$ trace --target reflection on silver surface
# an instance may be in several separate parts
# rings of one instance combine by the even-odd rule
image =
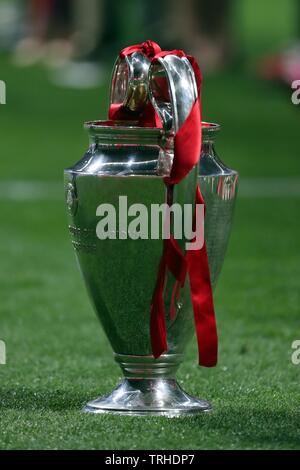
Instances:
[[[110,97],[110,104],[121,104],[128,110],[132,112],[139,113],[143,108],[148,100],[148,74],[150,62],[146,55],[140,52],[135,52],[123,58],[119,57],[115,64],[113,73]]]
[[[143,203],[150,210],[152,204],[160,204],[166,201],[167,196],[163,178],[168,172],[167,168],[162,172],[161,160],[172,158],[172,138],[161,129],[114,126],[95,122],[86,124],[90,139],[90,147],[83,159],[65,172],[65,182],[70,234],[82,274],[93,305],[115,353],[116,360],[122,368],[126,380],[109,395],[88,404],[84,410],[97,413],[156,414],[175,416],[191,414],[211,409],[208,403],[188,396],[175,382],[175,373],[183,357],[184,350],[194,331],[194,321],[188,279],[181,290],[174,321],[169,318],[171,298],[176,280],[168,276],[164,297],[169,351],[156,360],[152,357],[149,330],[149,310],[162,250],[162,240],[131,240],[99,240],[96,236],[96,209],[100,203],[110,203],[117,207],[119,195],[128,195],[128,204]],[[225,166],[216,155],[213,142],[219,126],[205,124],[203,130],[203,146],[198,178],[207,207],[205,230],[211,276],[214,285],[222,265],[229,236],[237,188],[237,174]],[[179,194],[181,203],[191,203],[194,199],[198,167],[184,181]]]

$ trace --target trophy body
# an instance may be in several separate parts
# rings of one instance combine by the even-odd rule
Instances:
[[[212,286],[215,287],[219,275],[223,264],[232,226],[234,210],[237,195],[238,185],[238,172],[227,167],[220,159],[215,149],[215,140],[220,128],[218,124],[203,123],[203,139],[201,155],[199,166],[198,182],[206,205],[205,226],[205,239],[207,248]]]
[[[134,239],[129,232],[118,224],[111,227],[110,236],[105,240],[97,238],[97,208],[102,204],[109,204],[116,209],[116,218],[134,204],[143,204],[150,213],[152,205],[165,203],[169,197],[163,179],[169,173],[170,157],[164,130],[155,128],[142,128],[126,125],[93,122],[86,125],[90,136],[90,148],[81,161],[72,168],[65,170],[65,188],[70,230],[72,241],[82,274],[93,305],[113,349],[116,361],[122,369],[124,380],[111,394],[89,403],[84,411],[98,413],[117,413],[137,415],[147,414],[173,416],[192,414],[212,409],[208,402],[191,397],[180,388],[175,379],[176,371],[182,360],[185,348],[194,331],[194,321],[188,276],[176,304],[176,315],[171,320],[166,314],[168,351],[156,360],[152,355],[150,333],[150,307],[162,251],[163,238]],[[207,245],[211,277],[214,286],[222,265],[230,231],[237,187],[237,174],[221,163],[215,153],[213,142],[218,126],[205,123],[203,127],[203,141],[200,168],[196,166],[184,180],[178,184],[173,199],[182,205],[194,202],[196,185],[199,181],[206,205],[205,237]],[[168,273],[164,293],[165,311],[169,312],[175,280]],[[120,196],[126,196],[126,206],[120,207]]]

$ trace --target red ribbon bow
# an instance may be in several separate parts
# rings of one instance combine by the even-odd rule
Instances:
[[[130,55],[135,52],[140,52],[144,53],[147,57],[151,59],[152,58],[161,51],[161,50],[160,46],[156,43],[150,40],[148,40],[144,42],[144,43],[126,47],[120,53],[120,57],[123,58],[126,56]]]
[[[174,301],[178,296],[180,288],[183,287],[187,272],[189,276],[197,339],[200,365],[208,367],[216,366],[218,351],[218,340],[207,252],[205,243],[200,250],[189,250],[183,255],[174,237],[164,241],[164,247],[151,304],[150,331],[153,357],[157,358],[168,350],[166,325],[164,309],[164,290],[167,270],[171,272],[176,280],[171,301],[170,317],[174,319],[175,311]],[[202,136],[201,119],[201,102],[200,97],[202,78],[200,69],[194,58],[179,50],[167,51],[162,51],[156,43],[149,41],[140,45],[132,46],[122,50],[121,57],[138,50],[145,52],[153,61],[170,54],[188,58],[194,71],[198,89],[198,97],[192,108],[190,113],[186,120],[175,136],[174,149],[174,158],[170,177],[164,179],[165,183],[168,188],[180,182],[194,167],[199,161],[201,153]],[[150,102],[140,118],[140,125],[162,127],[152,106]],[[121,108],[117,110],[111,106],[109,113],[110,119],[116,119],[120,116]],[[197,204],[205,204],[198,185],[195,197]]]

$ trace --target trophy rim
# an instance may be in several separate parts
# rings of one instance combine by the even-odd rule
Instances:
[[[136,133],[146,135],[151,135],[160,136],[165,134],[165,132],[162,128],[154,127],[144,127],[138,126],[138,121],[104,120],[93,120],[84,122],[84,128],[97,134],[99,130],[102,134],[103,132],[108,133],[122,132]],[[221,130],[221,125],[217,123],[213,122],[202,121],[202,131],[204,135],[215,133]]]

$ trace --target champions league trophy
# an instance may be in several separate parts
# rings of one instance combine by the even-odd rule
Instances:
[[[170,177],[175,161],[176,144],[175,137],[187,120],[197,99],[199,91],[193,67],[187,57],[170,53],[155,59],[142,48],[138,51],[127,48],[127,53],[121,54],[115,65],[112,81],[110,103],[110,120],[85,123],[91,144],[83,158],[70,169],[65,170],[65,190],[70,232],[78,263],[93,305],[114,351],[114,356],[125,378],[109,395],[88,403],[85,412],[136,415],[159,415],[172,416],[187,415],[210,410],[211,406],[208,402],[192,397],[182,390],[175,379],[175,374],[183,358],[184,350],[195,329],[190,280],[188,276],[180,284],[171,270],[162,271],[162,292],[167,349],[157,355],[153,351],[153,336],[160,334],[159,323],[150,323],[150,307],[156,298],[153,294],[158,282],[158,271],[162,265],[164,242],[163,237],[135,237],[124,225],[111,228],[106,239],[100,239],[97,233],[100,212],[99,207],[114,207],[119,215],[134,205],[141,204],[151,213],[152,204],[178,204],[181,208],[188,204],[195,206],[195,191],[199,184],[206,208],[204,232],[212,287],[216,283],[223,261],[230,233],[237,188],[238,175],[223,164],[216,154],[214,144],[219,128],[218,124],[202,123],[202,147],[200,161],[176,184],[166,185],[164,181]],[[154,110],[161,123],[159,127],[148,123],[150,114],[154,115]],[[186,239],[182,238],[177,244],[184,256]],[[120,208],[120,196],[126,196],[126,207]],[[139,118],[143,112],[146,117],[143,124]],[[175,225],[171,220],[171,234]]]

